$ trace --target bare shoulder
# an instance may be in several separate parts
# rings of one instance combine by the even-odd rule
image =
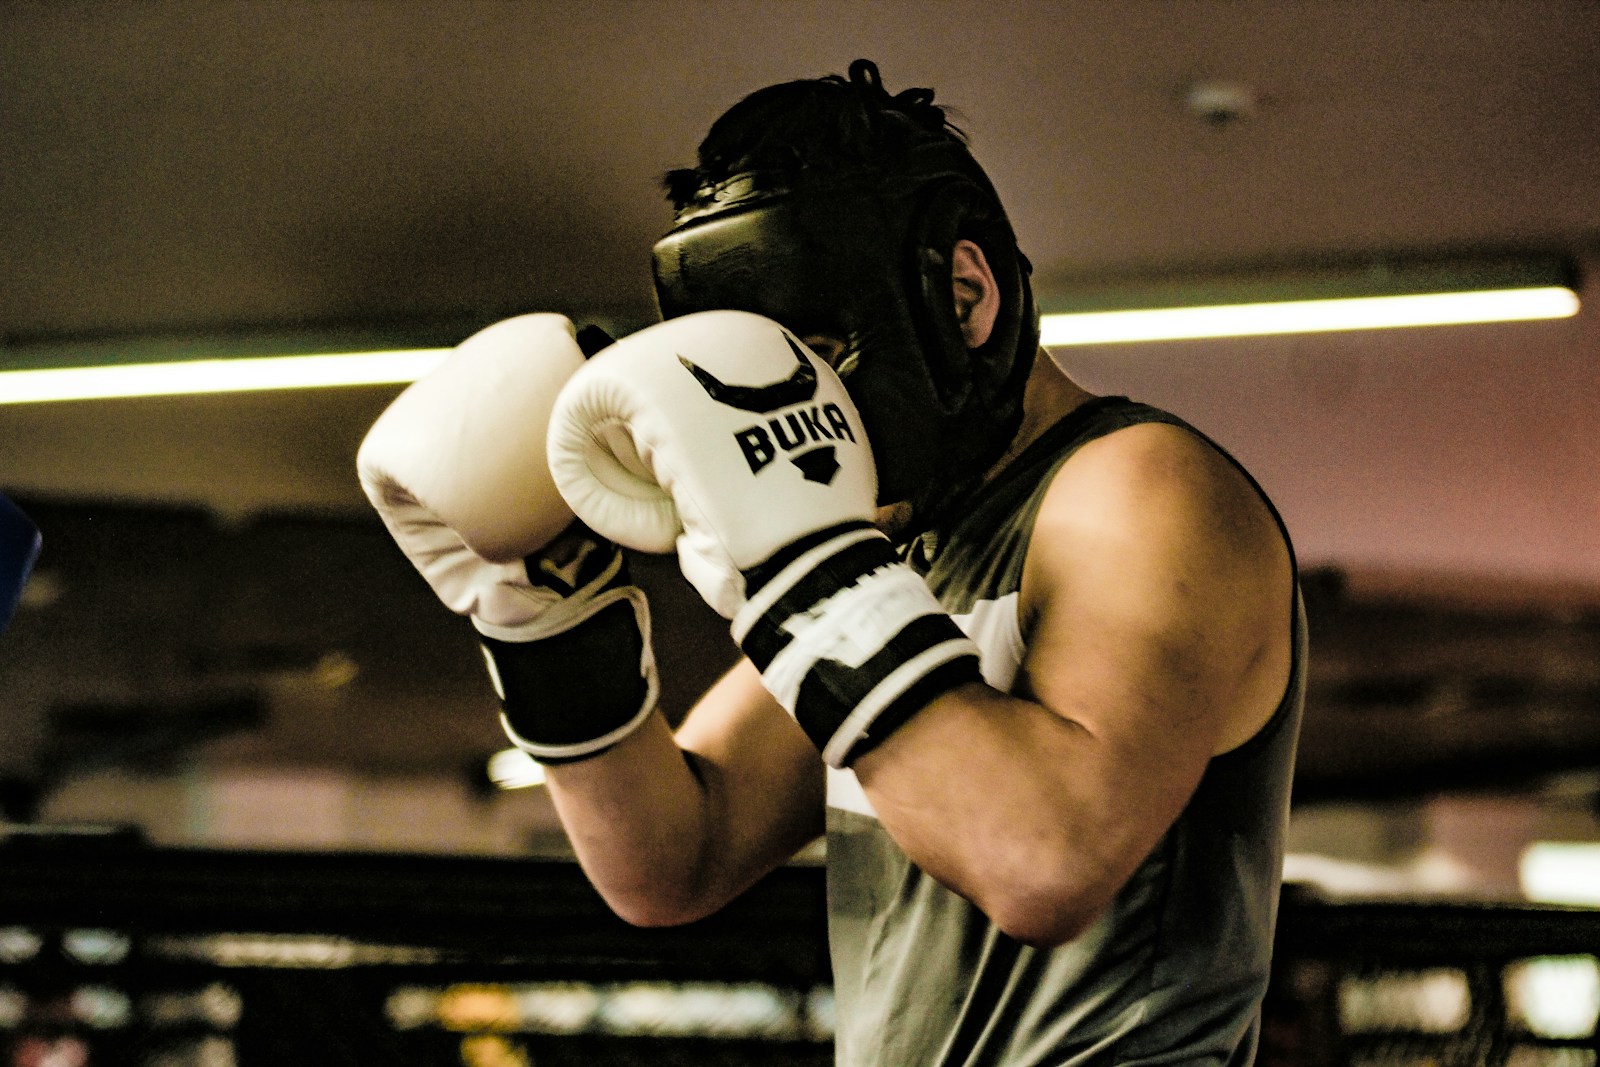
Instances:
[[[1188,430],[1170,424],[1146,423],[1120,430],[1085,445],[1059,469],[1047,492],[1036,523],[1030,557],[1050,566],[1041,578],[1065,568],[1077,575],[1101,565],[1125,567],[1136,563],[1221,567],[1234,579],[1265,578],[1288,562],[1283,537],[1264,500],[1241,471],[1219,451]],[[1041,588],[1040,599],[1048,598],[1050,588]]]
[[[1239,468],[1207,442],[1180,426],[1151,422],[1125,428],[1088,443],[1061,466],[1047,491],[1035,525],[1023,582],[1023,613],[1030,644],[1054,653],[1033,663],[1034,675],[1052,673],[1051,663],[1064,664],[1059,674],[1092,669],[1096,659],[1120,659],[1152,687],[1191,687],[1199,710],[1211,709],[1218,752],[1250,737],[1276,706],[1289,675],[1292,568],[1285,539],[1266,502]],[[1085,648],[1084,629],[1093,626],[1123,650]],[[1035,677],[1035,684],[1050,687],[1049,677]]]

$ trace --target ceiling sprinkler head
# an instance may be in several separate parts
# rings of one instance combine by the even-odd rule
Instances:
[[[1255,88],[1240,82],[1216,80],[1194,82],[1185,93],[1184,104],[1190,112],[1215,127],[1227,126],[1254,116],[1261,105],[1261,96]]]

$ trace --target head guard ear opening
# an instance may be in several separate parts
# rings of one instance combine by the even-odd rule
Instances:
[[[1027,278],[1027,268],[993,192],[964,177],[954,177],[932,189],[912,230],[910,251],[916,274],[911,290],[918,294],[917,330],[937,387],[951,409],[964,415],[974,430],[964,467],[981,467],[998,458],[1020,421],[1021,396],[1037,344],[1036,312]],[[987,338],[976,348],[969,348],[954,303],[952,256],[957,241],[970,240],[982,251],[996,286],[999,310]]]

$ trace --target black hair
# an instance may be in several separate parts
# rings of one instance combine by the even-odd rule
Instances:
[[[850,64],[847,76],[834,75],[781,83],[759,89],[739,101],[714,122],[698,149],[698,166],[668,171],[662,184],[676,211],[685,208],[703,190],[737,175],[758,171],[783,174],[856,169],[890,157],[910,146],[942,138],[966,146],[966,135],[950,120],[950,108],[934,103],[934,90],[914,87],[892,95],[883,88],[877,65],[859,58]]]

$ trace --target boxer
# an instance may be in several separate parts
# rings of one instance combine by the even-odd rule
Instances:
[[[705,917],[825,833],[840,1065],[1248,1064],[1254,1054],[1269,963],[1292,765],[1304,695],[1305,633],[1292,546],[1276,511],[1243,467],[1175,415],[1123,398],[1091,396],[1040,350],[1028,266],[994,188],[926,88],[889,95],[872,63],[857,61],[848,73],[755,91],[714,122],[692,166],[668,176],[676,223],[653,252],[661,321],[583,359],[566,321],[547,318],[481,369],[464,359],[456,370],[480,384],[418,383],[381,419],[362,449],[362,480],[396,538],[443,599],[484,634],[510,734],[548,766],[550,792],[584,871],[618,915],[644,926]],[[616,547],[676,555],[686,579],[728,621],[745,657],[672,729],[653,704],[655,662],[643,596],[606,564]]]

